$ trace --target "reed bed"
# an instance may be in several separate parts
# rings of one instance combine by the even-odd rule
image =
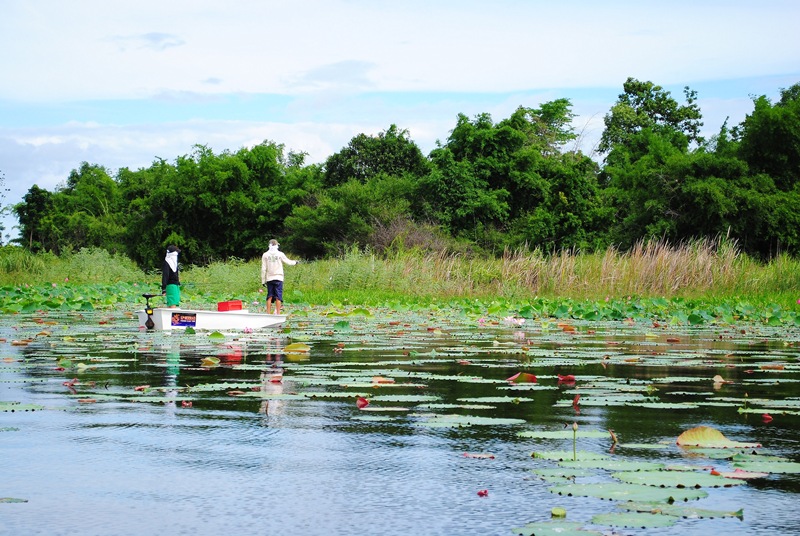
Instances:
[[[594,253],[565,250],[551,255],[538,251],[507,251],[500,257],[479,257],[445,251],[429,252],[410,250],[383,255],[354,248],[335,258],[306,262],[285,268],[285,288],[290,300],[311,303],[328,303],[340,301],[369,304],[394,299],[423,302],[455,298],[506,299],[525,299],[533,296],[596,299],[625,296],[698,297],[780,297],[785,301],[800,291],[800,261],[787,255],[780,255],[767,262],[760,262],[745,255],[731,241],[704,239],[675,245],[660,241],[642,241],[626,252],[613,248]],[[125,257],[110,254],[102,250],[86,250],[59,258],[49,254],[33,255],[18,248],[0,248],[0,284],[61,282],[67,280],[77,283],[109,283],[122,281],[141,284],[157,291],[160,287],[160,271],[143,272]],[[202,267],[184,267],[181,278],[188,291],[257,296],[260,288],[260,259],[232,259]]]

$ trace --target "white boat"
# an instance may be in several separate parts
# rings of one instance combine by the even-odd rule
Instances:
[[[136,311],[140,328],[145,328],[149,330],[170,330],[190,328],[204,330],[235,330],[246,331],[278,326],[287,320],[285,315],[258,313],[251,313],[246,309],[242,309],[242,302],[238,300],[218,303],[218,310],[201,310],[170,307],[161,308],[151,307],[150,300],[157,294],[142,294],[146,301],[145,309]]]
[[[181,308],[148,308],[136,311],[140,327],[147,329],[160,330],[168,330],[185,329],[189,327],[200,330],[229,330],[246,331],[279,326],[286,321],[286,315],[281,315],[261,313],[251,313],[247,309],[224,311],[185,309]],[[152,319],[152,327],[148,325],[148,318]]]

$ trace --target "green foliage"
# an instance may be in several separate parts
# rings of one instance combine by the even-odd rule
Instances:
[[[113,254],[125,253],[144,270],[158,269],[166,246],[173,242],[181,248],[183,267],[259,257],[270,237],[280,238],[285,247],[306,258],[334,258],[355,248],[385,255],[416,249],[424,254],[443,251],[498,256],[514,252],[601,252],[613,245],[625,252],[653,240],[675,245],[725,237],[748,254],[764,259],[800,252],[800,218],[797,179],[800,167],[800,83],[781,91],[781,100],[773,105],[765,96],[754,98],[754,110],[741,125],[728,128],[727,121],[707,143],[700,137],[701,115],[695,92],[685,87],[683,104],[655,83],[629,78],[606,118],[599,149],[606,154],[602,165],[568,146],[576,140],[570,100],[561,98],[533,107],[521,107],[497,123],[486,112],[470,118],[460,113],[448,138],[425,157],[406,131],[393,124],[375,137],[360,133],[322,165],[305,165],[305,153],[286,152],[283,145],[268,140],[253,147],[217,154],[202,144],[172,162],[157,158],[150,167],[137,170],[122,168],[113,179],[101,165],[83,163],[52,193],[33,185],[13,210],[20,222],[20,244],[31,252],[74,253],[86,248],[101,248]]]
[[[648,81],[644,82],[629,77],[623,85],[624,93],[619,95],[617,102],[604,118],[605,128],[598,147],[601,152],[607,152],[619,145],[630,145],[629,138],[644,130],[648,130],[670,139],[671,143],[680,149],[685,149],[689,143],[703,141],[699,135],[702,116],[697,102],[697,94],[687,87],[683,90],[687,104],[681,105],[663,88]]]
[[[417,177],[425,175],[428,171],[429,164],[418,147],[410,138],[407,130],[401,130],[393,123],[390,128],[376,136],[361,134],[354,137],[346,147],[328,158],[325,165],[324,182],[327,187],[333,187],[351,180],[364,182],[376,176],[381,175],[400,177],[406,175]]]
[[[746,161],[753,173],[763,173],[772,177],[780,190],[787,191],[793,189],[800,180],[800,84],[796,84],[789,88],[781,90],[781,100],[773,106],[765,95],[754,99],[754,111],[747,116],[742,125],[740,150],[742,158]]]

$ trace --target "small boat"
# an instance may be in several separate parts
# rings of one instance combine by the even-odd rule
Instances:
[[[155,308],[150,306],[149,299],[157,295],[143,294],[147,301],[145,309],[136,311],[140,326],[149,330],[170,330],[191,328],[205,330],[235,330],[246,331],[279,326],[286,321],[286,315],[258,313],[251,313],[247,309],[207,310],[176,308]]]

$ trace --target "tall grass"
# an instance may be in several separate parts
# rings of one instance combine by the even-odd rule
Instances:
[[[640,242],[627,252],[611,248],[601,252],[586,254],[568,250],[548,255],[540,251],[508,251],[500,258],[475,258],[462,253],[447,252],[396,251],[384,256],[353,248],[339,257],[287,267],[285,271],[285,297],[287,301],[317,304],[344,302],[369,304],[395,300],[427,302],[461,297],[523,299],[535,296],[583,299],[629,296],[756,298],[794,303],[800,290],[800,261],[784,254],[764,263],[742,254],[733,242],[721,240],[696,240],[674,246],[662,241]],[[0,283],[43,283],[69,280],[75,283],[143,282],[155,290],[160,289],[160,273],[144,273],[125,257],[112,255],[102,250],[83,250],[75,254],[57,257],[48,254],[32,255],[19,248],[0,248]],[[245,260],[235,259],[202,267],[184,267],[181,279],[188,292],[254,299],[260,297],[260,259]]]
[[[51,283],[69,281],[76,284],[95,283],[140,282],[146,279],[144,272],[138,268],[134,262],[122,255],[111,254],[104,250],[95,248],[82,249],[78,252],[56,256],[49,253],[33,254],[20,247],[8,246],[0,248],[0,284],[18,284],[25,283],[32,284]]]

